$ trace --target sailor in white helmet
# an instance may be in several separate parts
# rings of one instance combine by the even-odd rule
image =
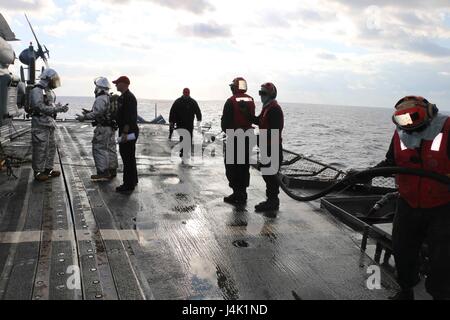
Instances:
[[[39,83],[31,90],[30,97],[30,107],[32,118],[32,166],[34,171],[35,179],[39,181],[45,181],[52,177],[56,177],[60,176],[60,172],[53,169],[56,150],[55,133],[56,123],[54,119],[57,113],[64,113],[68,111],[68,105],[55,104],[56,97],[53,91],[61,85],[58,73],[51,68],[47,68],[41,74]]]
[[[77,120],[81,122],[85,120],[93,120],[93,125],[95,128],[92,143],[92,150],[97,173],[90,178],[95,181],[105,181],[116,177],[118,164],[115,137],[115,130],[118,128],[115,120],[115,111],[112,107],[110,93],[111,85],[107,78],[103,77],[99,77],[94,80],[95,88],[95,100],[91,111],[83,110],[83,115],[77,115]]]

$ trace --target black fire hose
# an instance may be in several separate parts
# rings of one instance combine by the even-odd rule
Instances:
[[[389,176],[395,174],[415,175],[421,177],[432,179],[450,187],[450,177],[427,171],[420,169],[415,169],[396,167],[382,167],[365,170],[348,176],[333,185],[314,195],[308,196],[300,196],[289,190],[284,182],[281,174],[277,174],[278,181],[281,188],[288,196],[295,200],[303,202],[307,202],[319,199],[335,191],[338,191],[342,189],[368,179],[381,176]]]

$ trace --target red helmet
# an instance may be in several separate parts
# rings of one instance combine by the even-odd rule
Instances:
[[[406,96],[397,102],[395,106],[396,111],[393,116],[393,120],[396,125],[400,128],[407,131],[413,131],[421,128],[428,125],[432,118],[437,114],[438,110],[436,105],[429,103],[427,99],[419,96]]]
[[[248,88],[247,85],[247,83],[245,79],[241,77],[238,77],[234,79],[230,85],[231,88],[233,92],[244,93],[246,93]]]
[[[277,96],[277,90],[274,84],[269,82],[261,85],[261,90],[259,91],[259,95],[261,96],[266,95],[273,99],[275,99]]]

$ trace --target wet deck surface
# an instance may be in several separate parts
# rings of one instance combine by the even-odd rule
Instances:
[[[224,197],[230,192],[220,160],[187,166],[171,161],[170,154],[172,143],[167,140],[167,126],[142,125],[137,152],[138,157],[139,185],[134,193],[128,196],[113,192],[122,177],[107,183],[90,182],[90,176],[95,170],[91,153],[92,128],[88,125],[65,123],[58,128],[59,148],[58,163],[54,168],[62,167],[64,175],[45,183],[34,183],[29,163],[16,170],[17,180],[9,181],[3,172],[0,177],[0,299],[386,299],[396,286],[389,275],[382,273],[382,290],[367,290],[367,267],[375,263],[359,250],[359,243],[353,232],[318,207],[318,203],[299,203],[282,194],[280,212],[260,214],[254,212],[254,205],[265,198],[264,183],[259,173],[252,169],[252,177],[248,206],[238,209],[222,202]],[[81,289],[75,289],[67,282],[74,269],[81,269]],[[20,139],[14,143],[21,145]]]

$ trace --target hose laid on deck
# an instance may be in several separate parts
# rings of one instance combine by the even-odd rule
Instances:
[[[450,177],[427,171],[420,169],[416,169],[396,167],[382,167],[378,168],[374,168],[362,171],[348,176],[333,185],[314,195],[308,196],[300,196],[290,191],[284,182],[281,174],[277,175],[279,185],[284,192],[290,197],[295,200],[303,202],[307,202],[319,199],[333,192],[355,184],[363,180],[367,180],[369,178],[384,176],[389,176],[395,174],[415,175],[420,177],[432,179],[450,187]]]

